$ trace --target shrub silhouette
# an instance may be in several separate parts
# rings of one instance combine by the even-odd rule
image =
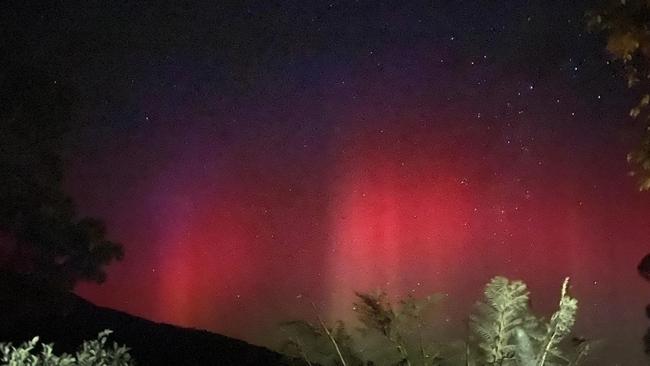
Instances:
[[[548,320],[533,314],[529,307],[529,292],[525,283],[496,276],[485,286],[483,299],[477,303],[474,314],[470,316],[470,333],[466,342],[454,341],[442,343],[434,341],[436,329],[431,329],[431,316],[436,314],[435,305],[439,303],[440,296],[430,296],[418,299],[410,296],[394,305],[388,299],[385,293],[358,293],[354,308],[360,326],[353,329],[340,321],[329,327],[320,317],[317,325],[304,321],[294,321],[283,323],[281,328],[287,333],[287,340],[280,351],[307,364],[358,366],[365,365],[384,365],[407,366],[423,365],[506,366],[554,366],[558,365],[575,366],[580,364],[591,350],[593,342],[575,338],[568,342],[576,317],[579,302],[569,294],[569,278],[565,279],[561,289],[559,307]]]
[[[107,345],[107,339],[111,332],[109,329],[99,333],[97,338],[89,341],[85,341],[74,355],[65,354],[57,355],[53,353],[53,344],[39,344],[39,337],[35,337],[30,341],[24,343],[19,346],[15,347],[10,343],[0,343],[0,361],[2,366],[121,366],[130,366],[135,364],[128,353],[129,349],[114,342],[111,347]]]

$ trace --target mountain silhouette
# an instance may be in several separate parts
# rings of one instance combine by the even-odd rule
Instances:
[[[28,276],[11,273],[0,272],[0,342],[21,343],[36,336],[46,343],[54,343],[55,353],[67,352],[72,354],[84,340],[94,339],[100,331],[110,328],[113,332],[108,339],[131,348],[130,353],[138,365],[284,365],[289,364],[282,355],[262,347],[249,344],[243,341],[206,331],[179,327],[167,324],[158,323],[107,308],[97,306],[72,293],[43,285],[44,281]]]

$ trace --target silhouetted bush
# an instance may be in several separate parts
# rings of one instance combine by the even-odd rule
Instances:
[[[107,338],[111,331],[106,330],[98,334],[97,339],[86,341],[82,344],[74,355],[67,354],[55,355],[52,344],[43,344],[39,343],[39,336],[16,347],[9,343],[0,343],[0,360],[2,366],[129,366],[135,364],[129,354],[129,349],[114,342],[111,347],[107,345]]]
[[[409,297],[395,305],[391,304],[385,293],[373,294],[357,293],[358,302],[353,305],[361,326],[352,330],[341,321],[330,327],[319,317],[317,326],[305,321],[294,321],[281,324],[288,337],[282,348],[283,352],[308,364],[355,366],[374,365],[409,366],[413,365],[516,366],[575,366],[580,365],[593,346],[592,342],[577,338],[570,338],[578,307],[577,300],[569,295],[569,282],[568,277],[563,284],[558,308],[548,321],[532,313],[529,306],[529,291],[522,281],[512,281],[503,277],[495,277],[485,287],[483,300],[477,303],[475,312],[470,317],[470,333],[466,341],[447,342],[443,343],[434,341],[436,334],[431,317],[436,314],[435,307],[440,297],[430,296],[420,299]]]

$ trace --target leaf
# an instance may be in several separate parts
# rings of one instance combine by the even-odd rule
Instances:
[[[607,50],[611,53],[617,58],[622,59],[628,59],[639,48],[640,44],[636,34],[629,32],[621,33],[623,32],[617,32],[611,34],[608,39],[607,46]]]

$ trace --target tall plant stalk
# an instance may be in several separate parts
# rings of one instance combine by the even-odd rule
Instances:
[[[320,316],[318,315],[316,307],[314,303],[311,304],[313,308],[316,313],[317,318],[322,329],[323,329],[330,341],[333,345],[340,361],[341,361],[342,365],[343,366],[347,366],[347,364],[342,354],[338,344],[333,336]]]

